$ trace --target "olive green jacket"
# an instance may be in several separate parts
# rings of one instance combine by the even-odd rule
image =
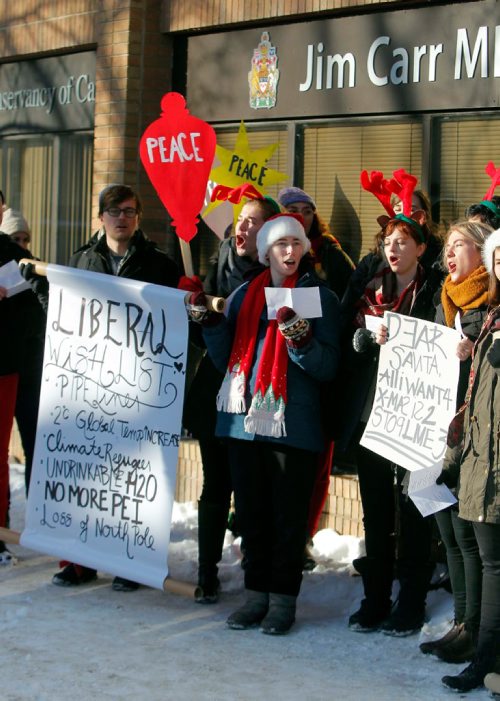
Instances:
[[[452,473],[459,470],[458,485],[459,514],[461,518],[477,522],[500,523],[500,307],[497,307],[488,317],[475,347],[473,363],[474,379],[469,403],[465,412],[463,442],[462,446],[453,450],[449,448],[446,454],[444,468]]]

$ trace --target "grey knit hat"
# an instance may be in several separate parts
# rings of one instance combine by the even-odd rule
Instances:
[[[312,197],[298,187],[289,187],[281,190],[278,195],[278,202],[285,208],[294,203],[300,203],[298,202],[309,204],[315,211],[316,205]]]

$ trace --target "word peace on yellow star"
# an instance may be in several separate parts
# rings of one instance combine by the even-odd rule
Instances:
[[[240,125],[234,149],[230,150],[218,145],[216,147],[216,155],[221,165],[213,168],[210,174],[210,180],[218,184],[234,188],[245,183],[250,183],[265,196],[269,187],[277,183],[288,179],[288,175],[267,167],[266,163],[270,160],[279,144],[274,144],[255,150],[251,151],[245,126],[242,120]],[[204,216],[220,204],[220,200],[209,204],[204,211]],[[235,221],[245,201],[234,206],[234,217]]]

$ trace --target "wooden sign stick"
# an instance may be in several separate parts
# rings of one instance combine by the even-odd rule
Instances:
[[[207,307],[212,311],[220,313],[224,311],[226,302],[225,298],[208,295],[206,295]],[[19,264],[33,264],[36,274],[46,276],[48,263],[31,259],[24,258],[19,261]],[[184,259],[184,267],[187,275],[188,275],[187,271],[188,267],[191,271],[188,276],[192,277],[192,261],[189,243],[184,242],[182,239],[179,239],[181,246],[181,253],[187,248],[187,259]],[[187,304],[190,293],[185,296],[185,301]]]
[[[197,585],[167,577],[163,583],[163,590],[166,592],[177,594],[193,598],[197,589]],[[16,545],[20,545],[20,533],[6,528],[0,527],[0,540],[3,540],[6,544]]]

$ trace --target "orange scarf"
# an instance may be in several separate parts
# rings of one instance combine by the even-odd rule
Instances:
[[[450,275],[448,275],[444,282],[441,293],[441,301],[445,315],[446,325],[452,329],[455,325],[455,318],[458,311],[463,312],[471,310],[487,304],[489,280],[489,276],[484,266],[477,267],[464,281],[456,284],[451,281]]]

